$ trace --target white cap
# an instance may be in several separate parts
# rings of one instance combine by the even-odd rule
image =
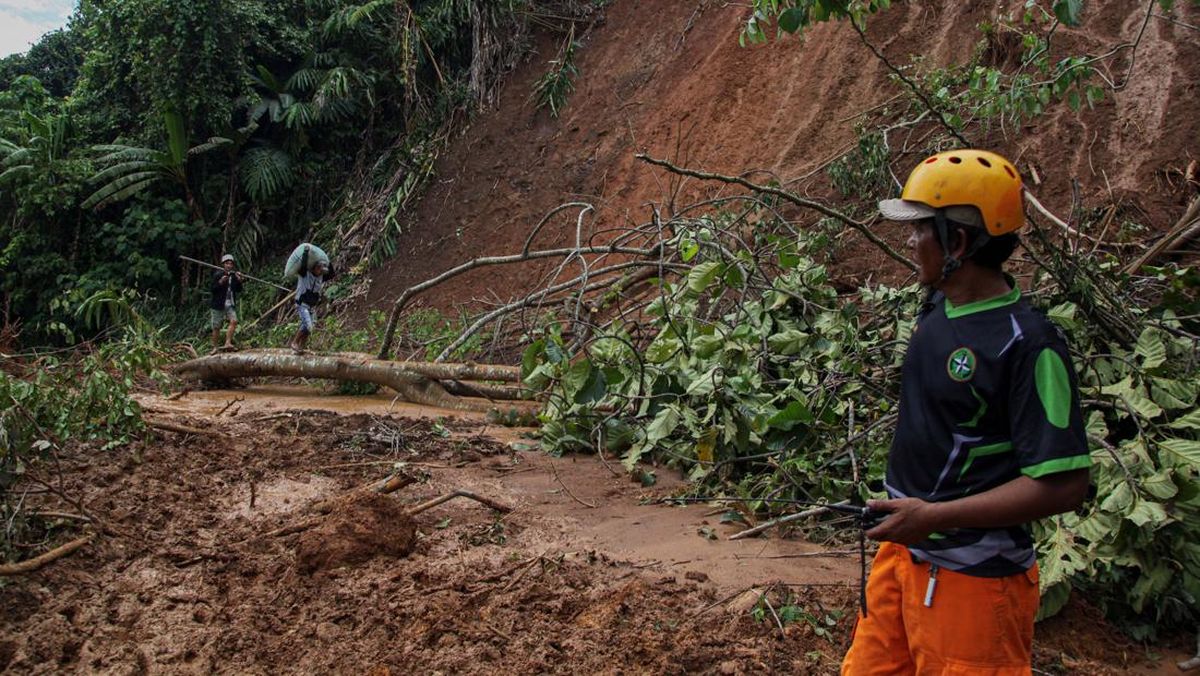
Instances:
[[[934,218],[936,213],[936,209],[922,202],[899,199],[887,199],[879,202],[878,207],[881,214],[886,220],[901,221],[910,221]],[[947,219],[961,225],[976,227],[984,227],[982,216],[978,208],[972,205],[955,205],[944,208]]]
[[[233,262],[236,260],[232,254],[225,254],[221,259],[221,263],[229,262]]]

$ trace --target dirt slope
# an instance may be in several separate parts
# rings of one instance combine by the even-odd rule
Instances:
[[[673,182],[632,157],[638,151],[727,174],[761,170],[787,181],[804,177],[855,140],[856,115],[900,93],[848,25],[819,25],[803,39],[744,49],[736,44],[745,9],[708,0],[648,2],[614,0],[584,42],[577,61],[582,73],[571,100],[558,121],[533,106],[528,93],[558,46],[547,39],[538,54],[513,75],[496,110],[484,112],[443,155],[436,181],[419,207],[394,259],[375,273],[369,294],[357,309],[385,308],[403,288],[479,254],[518,251],[533,224],[554,206],[576,199],[596,205],[595,231],[649,220],[647,202],[666,203],[677,189],[680,204],[707,193],[713,186]],[[1169,189],[1163,172],[1183,170],[1196,152],[1198,121],[1191,112],[1200,98],[1200,43],[1194,30],[1154,17],[1147,26],[1131,84],[1091,112],[1055,114],[1024,128],[999,130],[981,142],[1014,157],[1028,177],[1033,167],[1044,182],[1036,190],[1058,214],[1070,213],[1071,179],[1077,179],[1085,205],[1124,200],[1127,217],[1161,231],[1179,217],[1187,195]],[[869,36],[895,63],[906,63],[910,53],[922,52],[937,65],[967,59],[979,38],[976,24],[1019,2],[900,2],[870,23]],[[1143,3],[1107,0],[1087,4],[1087,23],[1079,30],[1058,32],[1055,40],[1095,55],[1135,36],[1145,15]],[[542,268],[491,270],[466,275],[425,298],[444,309],[477,298],[506,297],[529,286]],[[842,267],[852,282],[868,271],[892,267],[869,257],[869,250],[851,247]],[[575,215],[562,213],[539,238],[539,245],[562,244],[574,237]],[[1200,10],[1181,2],[1177,11],[1186,23],[1200,24]],[[901,172],[918,158],[905,156]]]

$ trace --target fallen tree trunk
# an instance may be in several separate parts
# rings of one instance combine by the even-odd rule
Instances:
[[[220,379],[271,376],[280,377],[301,377],[372,383],[390,388],[403,399],[412,403],[461,411],[490,412],[498,408],[494,403],[457,397],[449,393],[436,381],[393,362],[332,356],[284,354],[279,351],[263,351],[212,355],[180,364],[175,369],[178,375],[200,379]]]
[[[419,361],[400,361],[382,360],[370,354],[354,352],[337,352],[318,355],[321,356],[365,362],[377,362],[389,365],[398,369],[438,380],[450,380],[471,381],[480,380],[519,383],[521,379],[520,367],[504,365],[478,364],[473,362],[455,363],[439,363]],[[244,351],[238,354],[250,354],[294,356],[292,350],[273,348]]]

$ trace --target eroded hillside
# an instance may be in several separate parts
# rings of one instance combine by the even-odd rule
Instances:
[[[376,272],[362,308],[383,308],[406,287],[474,256],[520,250],[532,226],[558,204],[578,200],[595,206],[594,232],[650,220],[649,203],[687,204],[716,191],[714,185],[674,180],[633,157],[638,151],[723,174],[758,172],[756,179],[776,179],[801,191],[825,197],[831,194],[822,168],[853,145],[862,114],[898,100],[904,91],[848,24],[823,24],[803,36],[745,49],[737,44],[746,9],[712,2],[642,2],[615,0],[582,40],[577,88],[559,120],[536,108],[528,93],[558,47],[550,40],[510,78],[497,108],[481,114],[441,157],[436,180],[416,210],[394,258]],[[1082,208],[1118,204],[1121,218],[1158,231],[1169,227],[1185,208],[1188,190],[1181,178],[1196,150],[1198,122],[1193,114],[1200,74],[1200,43],[1193,28],[1198,10],[1179,6],[1183,23],[1147,15],[1142,3],[1089,2],[1084,24],[1075,30],[1059,29],[1054,43],[1074,53],[1100,55],[1144,33],[1136,49],[1131,78],[1120,88],[1131,65],[1127,57],[1108,61],[1117,90],[1094,108],[1077,114],[1064,105],[1020,128],[1000,127],[972,139],[1013,156],[1047,207],[1069,219],[1074,181]],[[899,3],[870,21],[867,36],[894,64],[908,64],[913,53],[924,53],[926,67],[966,62],[980,46],[979,24],[1020,3]],[[534,266],[476,271],[440,287],[426,300],[444,308],[497,294],[503,298],[534,285]],[[889,272],[871,248],[851,242],[840,252],[839,273],[850,283]],[[539,234],[538,245],[563,244],[575,238],[575,212],[564,212]],[[901,146],[892,168],[900,177],[916,159]],[[984,58],[1013,58],[997,38]],[[918,139],[898,135],[897,142],[919,147]],[[808,215],[796,215],[800,225],[816,220]]]

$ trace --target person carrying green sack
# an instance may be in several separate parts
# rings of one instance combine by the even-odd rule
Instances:
[[[303,251],[301,255],[295,297],[295,302],[300,322],[298,331],[288,346],[297,354],[304,354],[308,341],[315,327],[316,316],[315,307],[321,302],[324,283],[332,278],[334,274],[332,267],[319,257],[310,267],[309,245],[303,245]]]

